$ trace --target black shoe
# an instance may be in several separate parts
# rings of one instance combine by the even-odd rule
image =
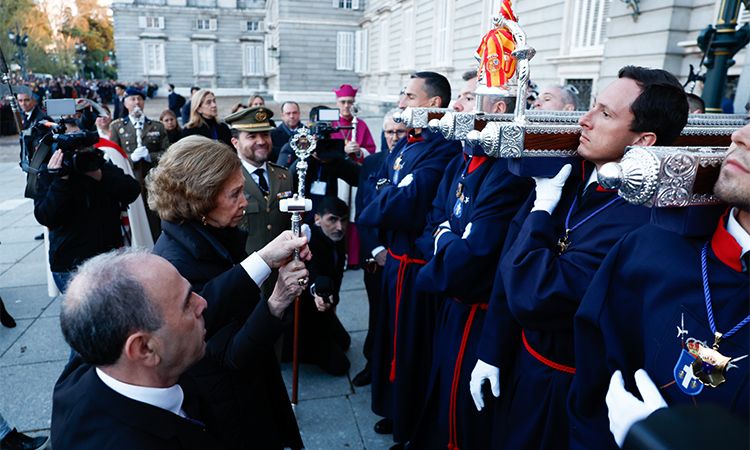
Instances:
[[[8,313],[3,302],[0,297],[0,324],[8,328],[14,328],[16,325],[14,318]]]
[[[44,238],[44,234],[42,233],[39,234],[34,237],[34,240],[43,240]]]
[[[393,423],[392,419],[387,418],[383,418],[377,422],[374,426],[374,431],[379,434],[391,434],[393,431]]]
[[[405,448],[405,444],[401,443],[397,443],[389,448],[389,450],[404,450]]]
[[[356,387],[362,387],[370,384],[372,376],[371,375],[371,370],[369,365],[366,365],[364,369],[355,376],[352,380],[352,384]]]
[[[31,437],[19,432],[14,428],[0,443],[0,450],[31,450],[38,449],[46,444],[49,438],[45,436],[37,437]]]

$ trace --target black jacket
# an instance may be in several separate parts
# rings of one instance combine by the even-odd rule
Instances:
[[[341,286],[346,263],[346,243],[345,239],[335,242],[327,237],[319,226],[313,226],[311,229],[311,237],[309,245],[310,250],[313,256],[311,260],[307,265],[309,273],[309,279],[310,289],[315,289],[319,295],[328,292],[333,295],[333,304],[339,304],[339,293]]]
[[[119,247],[123,245],[121,213],[127,206],[138,198],[140,187],[137,181],[112,164],[108,163],[102,167],[102,180],[97,181],[90,177],[82,174],[72,173],[67,180],[44,171],[40,174],[37,189],[37,195],[34,200],[34,214],[39,223],[49,228],[50,247],[49,251],[50,267],[53,272],[69,272],[86,259]]]
[[[51,439],[55,449],[96,450],[104,449],[113,450],[199,450],[229,448],[220,444],[217,439],[206,431],[206,427],[211,427],[212,419],[204,401],[195,393],[189,380],[184,377],[179,381],[185,395],[183,410],[194,420],[188,420],[166,410],[128,398],[116,392],[103,383],[96,373],[94,367],[84,363],[78,355],[65,368],[54,388],[51,430]]]
[[[312,211],[303,215],[303,220],[312,227],[314,220],[314,213],[317,209],[318,204],[324,196],[338,196],[338,180],[339,178],[353,186],[357,186],[359,177],[360,165],[348,157],[342,157],[331,160],[324,163],[312,156],[307,159],[308,167],[305,180],[305,197],[312,200]],[[297,192],[299,179],[297,175],[297,168],[298,160],[295,160],[289,168],[289,172],[294,176],[294,192]],[[322,195],[313,191],[312,187],[317,182],[325,183],[325,191]]]
[[[265,301],[260,301],[259,288],[238,263],[245,257],[244,249],[245,235],[237,229],[213,230],[196,222],[176,223],[162,220],[162,234],[155,245],[154,252],[170,261],[177,269],[207,301],[209,306],[205,314],[207,333],[206,357],[187,372],[198,381],[201,394],[210,400],[212,411],[219,423],[218,434],[236,449],[275,449],[285,447],[302,448],[302,441],[273,349],[274,344],[283,331],[284,322],[272,316]]]
[[[218,122],[214,119],[210,120],[204,118],[204,122],[200,127],[192,128],[182,128],[182,137],[193,135],[200,135],[215,140],[226,143],[230,148],[234,149],[234,148],[231,142],[231,132],[228,126],[222,122]]]
[[[186,104],[186,99],[181,95],[175,92],[171,92],[168,96],[168,108],[174,113],[176,117],[180,117],[180,111],[182,107]]]
[[[282,147],[289,142],[290,138],[294,135],[295,131],[290,129],[284,122],[280,122],[278,126],[273,130],[271,131],[272,145],[272,150],[268,160],[276,162],[278,160]],[[288,168],[288,165],[284,166]]]
[[[384,150],[375,153],[365,159],[361,168],[358,188],[355,201],[357,214],[359,214],[371,200],[375,197],[376,193],[373,188],[374,184],[369,181],[370,178],[377,176],[381,166],[385,163],[388,155],[387,145]],[[359,224],[356,226],[360,236],[360,251],[361,258],[371,258],[373,250],[379,246],[384,246],[378,235],[378,229],[373,227],[369,227]]]

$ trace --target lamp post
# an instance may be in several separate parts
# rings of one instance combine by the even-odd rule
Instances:
[[[722,100],[724,95],[728,69],[735,63],[733,56],[750,42],[750,26],[745,24],[737,30],[737,19],[739,14],[740,0],[723,0],[719,11],[716,26],[710,25],[698,35],[698,45],[705,54],[705,65],[707,69],[702,97],[705,103],[707,113],[720,113]],[[750,7],[750,0],[742,0],[746,7]]]
[[[11,42],[16,46],[17,50],[15,55],[19,65],[21,69],[22,77],[25,79],[27,75],[26,70],[25,57],[25,53],[24,49],[28,46],[29,40],[28,34],[21,34],[17,23],[14,31],[12,30],[8,31],[8,37]]]
[[[80,75],[78,72],[76,77],[80,77],[82,73],[84,79],[86,78],[85,71],[85,60],[87,53],[87,47],[84,43],[80,42],[76,42],[75,44],[76,60],[76,64],[79,71],[80,69]]]

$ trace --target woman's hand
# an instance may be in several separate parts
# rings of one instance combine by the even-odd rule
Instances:
[[[280,267],[279,274],[276,284],[272,293],[268,300],[268,305],[272,315],[278,318],[282,317],[284,312],[294,299],[301,294],[306,287],[308,276],[309,275],[304,263],[297,261],[291,261],[290,263]]]
[[[311,253],[307,245],[308,239],[304,236],[298,238],[290,231],[288,230],[283,232],[267,245],[257,252],[269,267],[273,269],[278,268],[288,263],[292,259],[295,250],[299,249],[300,261],[308,261],[311,257]]]

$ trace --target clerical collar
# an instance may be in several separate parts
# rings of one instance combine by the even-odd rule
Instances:
[[[714,253],[721,262],[738,272],[743,272],[743,264],[740,257],[750,250],[750,237],[746,231],[742,228],[736,220],[735,215],[736,207],[729,211],[720,219],[711,241],[711,247]]]
[[[160,408],[168,411],[186,418],[186,414],[181,409],[184,398],[184,394],[182,388],[177,384],[167,388],[161,388],[138,386],[124,383],[108,375],[97,367],[96,373],[103,383],[116,392],[128,398]]]
[[[256,166],[252,163],[245,160],[241,158],[241,162],[244,167],[247,171],[248,173],[252,174],[258,169],[262,169],[267,172],[267,164],[268,163],[264,162],[260,166]]]

